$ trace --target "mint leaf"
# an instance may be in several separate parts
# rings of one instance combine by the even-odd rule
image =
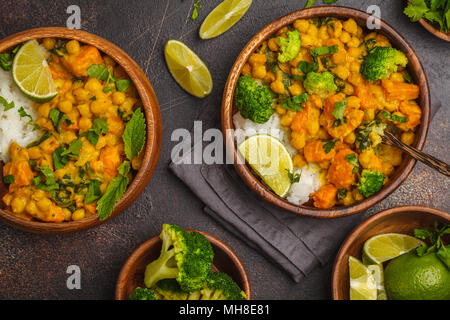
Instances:
[[[286,109],[295,111],[300,112],[303,108],[301,104],[308,101],[308,94],[306,93],[302,93],[302,94],[292,97],[290,97],[286,98],[281,101],[281,106]]]
[[[101,197],[101,193],[100,186],[101,185],[100,181],[96,180],[94,180],[89,183],[87,192],[85,198],[84,202],[88,204],[92,203]]]
[[[78,139],[77,139],[70,144],[68,148],[63,151],[62,151],[61,155],[62,157],[66,156],[74,158],[78,157],[79,153],[80,150],[82,146],[82,141]]]
[[[287,171],[288,177],[291,183],[292,184],[297,183],[299,182],[301,177],[301,173],[299,174],[295,174],[291,172],[287,169],[284,169]]]
[[[15,180],[14,176],[12,175],[7,175],[3,176],[3,182],[6,184],[12,184]]]
[[[387,119],[391,121],[402,123],[406,123],[407,121],[407,117],[396,115],[392,115],[386,111],[382,111],[381,115]]]
[[[146,138],[146,123],[144,115],[141,110],[142,109],[137,109],[130,120],[127,124],[125,128],[123,136],[123,140],[125,145],[125,152],[129,161],[137,157],[138,157],[144,146]]]
[[[54,164],[54,169],[56,170],[63,169],[66,163],[67,164],[68,162],[68,158],[61,155],[64,150],[64,148],[63,147],[59,147],[53,152],[52,156]]]
[[[117,80],[116,80],[115,84],[117,91],[122,92],[126,91],[132,84],[131,80],[125,79],[119,79]]]
[[[336,102],[334,105],[334,109],[332,113],[336,120],[341,120],[341,122],[344,118],[344,115],[347,103],[347,99],[344,99],[344,100],[340,102]]]
[[[335,147],[335,143],[340,139],[336,138],[334,140],[330,141],[324,139],[322,142],[326,142],[322,147],[327,155]]]

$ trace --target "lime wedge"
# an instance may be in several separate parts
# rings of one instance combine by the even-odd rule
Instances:
[[[46,59],[49,54],[36,40],[31,40],[23,44],[16,54],[13,61],[12,68],[12,75],[16,84],[25,95],[33,101],[41,103],[50,101],[58,94]]]
[[[389,233],[374,236],[370,238],[364,243],[363,252],[363,259],[369,264],[380,264],[410,251],[420,246],[423,242],[416,238],[405,234]]]
[[[193,51],[182,42],[175,40],[169,40],[165,46],[165,57],[168,68],[174,78],[181,87],[189,93],[197,97],[202,98],[210,94],[213,87],[213,83],[211,75],[206,65]]]
[[[269,135],[262,135],[255,135],[246,139],[239,145],[238,149],[248,163],[262,179],[278,196],[283,197],[287,194],[291,186],[291,182],[288,173],[293,172],[293,161],[286,147],[277,139]]]
[[[380,264],[376,265],[375,264],[371,265],[366,266],[372,274],[375,280],[377,289],[377,300],[387,300],[387,296],[384,285],[384,277],[383,266]]]
[[[205,19],[201,26],[199,31],[199,35],[201,39],[210,39],[218,36],[225,32],[241,19],[249,8],[252,3],[252,0],[225,0],[216,7]]]
[[[377,300],[377,288],[375,279],[370,270],[365,266],[357,259],[351,256],[349,258],[349,265],[350,287],[350,300]]]

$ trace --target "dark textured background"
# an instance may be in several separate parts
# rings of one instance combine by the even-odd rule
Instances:
[[[248,271],[255,299],[330,299],[331,264],[314,272],[300,283],[296,284],[287,275],[256,252],[233,236],[203,212],[202,204],[168,169],[171,150],[176,143],[170,140],[171,132],[177,128],[190,128],[205,104],[216,103],[218,113],[221,94],[230,68],[241,49],[254,34],[276,18],[303,7],[307,0],[255,0],[244,18],[228,32],[213,40],[201,41],[197,34],[201,21],[221,0],[203,0],[204,6],[199,12],[198,21],[189,20],[193,0],[169,0],[49,1],[1,0],[0,21],[0,38],[31,28],[47,26],[65,26],[67,17],[66,10],[68,5],[79,4],[82,16],[82,29],[95,33],[113,42],[126,51],[145,71],[155,90],[160,104],[164,127],[163,146],[158,167],[145,191],[131,207],[116,218],[94,229],[74,234],[55,236],[44,236],[24,233],[0,224],[0,299],[113,299],[116,280],[122,265],[134,249],[146,239],[159,233],[162,223],[176,223],[183,227],[206,231],[225,241],[239,255]],[[450,96],[450,70],[449,66],[450,44],[433,37],[418,24],[411,23],[402,13],[405,1],[380,0],[360,1],[340,0],[339,4],[366,10],[369,5],[376,4],[382,8],[382,18],[395,27],[415,48],[433,85],[433,93],[443,101],[443,106],[434,118],[424,150],[450,163],[448,151],[450,114],[447,106]],[[163,57],[163,46],[168,39],[179,39],[196,51],[209,67],[214,79],[214,91],[204,100],[193,98],[178,87],[167,71]],[[426,205],[449,211],[449,180],[421,164],[417,164],[407,181],[390,197],[363,214],[368,216],[383,209],[400,205]],[[73,264],[80,266],[82,274],[82,290],[68,290],[66,286],[66,268]]]

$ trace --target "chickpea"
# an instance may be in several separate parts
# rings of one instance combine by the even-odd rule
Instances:
[[[28,154],[31,160],[32,159],[36,159],[40,158],[41,154],[41,150],[40,150],[39,146],[35,146],[28,149]]]
[[[294,166],[301,168],[306,165],[306,161],[304,157],[300,154],[298,153],[294,155],[293,160]]]
[[[341,64],[345,63],[346,59],[346,53],[340,50],[332,55],[332,59],[333,63],[338,64],[338,65]]]
[[[310,35],[306,34],[301,34],[301,42],[302,46],[308,48],[313,46],[315,42],[314,38]]]
[[[356,37],[352,37],[350,41],[347,44],[348,47],[357,48],[361,43],[361,41]]]
[[[355,201],[361,201],[365,198],[364,197],[362,194],[361,195],[357,189],[354,189],[352,192],[353,197]]]
[[[335,74],[342,79],[345,80],[349,77],[350,73],[350,72],[346,67],[342,65],[338,65],[337,67],[333,69],[333,73]]]
[[[393,81],[402,82],[404,82],[404,78],[403,74],[402,74],[398,72],[393,72],[395,73],[392,73],[389,79]]]
[[[61,209],[63,210],[64,217],[64,221],[70,221],[71,219],[72,214],[70,210],[66,208]]]
[[[89,78],[85,85],[84,84],[84,88],[90,92],[92,94],[94,94],[103,89],[103,87],[101,83],[98,79],[94,78]]]
[[[354,132],[351,132],[351,133],[347,135],[344,139],[344,142],[351,145],[352,144],[355,142],[356,136]]]
[[[329,39],[329,36],[327,30],[327,26],[322,26],[319,28],[319,32],[318,37],[323,40],[325,40]]]
[[[106,146],[107,142],[107,140],[104,136],[100,136],[95,147],[98,151],[99,150]]]
[[[311,24],[308,29],[307,31],[307,35],[308,34],[312,37],[316,38],[318,34],[319,30],[318,29],[315,25]]]
[[[292,131],[291,135],[291,139],[290,141],[292,146],[298,150],[299,150],[303,149],[306,143],[305,135],[294,131]]]
[[[328,28],[328,32],[330,37],[333,38],[338,38],[341,36],[342,32],[342,22],[338,20],[337,20],[335,21],[334,21],[333,25],[329,25]]]
[[[79,121],[79,125],[80,131],[86,131],[92,127],[92,122],[90,118],[85,117],[81,117]]]
[[[409,132],[411,131],[402,133],[401,137],[401,141],[406,144],[409,145],[413,144],[415,139],[415,135],[414,132]]]
[[[353,57],[354,58],[358,58],[361,54],[361,49],[358,47],[353,47],[349,48],[347,52],[349,56]]]
[[[382,162],[382,173],[387,176],[391,174],[394,170],[394,166],[388,162],[384,162],[386,161]]]
[[[78,221],[85,218],[85,209],[80,209],[76,210],[76,211],[72,213],[72,220],[77,221]]]
[[[67,41],[65,48],[66,46],[66,49],[70,56],[71,55],[75,55],[79,54],[81,48],[79,42],[76,40],[72,40],[68,42]]]
[[[56,40],[53,38],[44,38],[42,42],[43,47],[47,50],[49,50],[53,49],[56,43]]]
[[[286,114],[286,109],[279,105],[277,105],[275,109],[277,113],[277,114],[282,115]]]
[[[302,33],[306,33],[307,32],[310,25],[309,21],[307,20],[299,19],[301,20],[297,20],[294,22],[294,26],[298,31]]]
[[[359,109],[360,107],[361,99],[356,96],[349,96],[347,99],[347,106],[351,108]]]
[[[79,88],[75,90],[74,89],[73,94],[75,98],[78,102],[85,102],[89,100],[90,96],[88,91],[83,88]]]
[[[112,95],[112,102],[117,105],[122,105],[120,104],[124,103],[126,97],[124,93],[116,91]]]
[[[345,31],[349,32],[351,34],[356,35],[358,31],[358,26],[355,21],[354,19],[349,19],[343,23],[343,27]]]
[[[39,117],[48,118],[49,114],[51,108],[49,103],[46,103],[39,105],[38,112]]]
[[[357,86],[358,86],[364,83],[364,79],[363,79],[361,74],[358,72],[351,72],[349,78],[348,76],[348,80],[352,85]]]
[[[276,42],[276,38],[271,38],[268,42],[267,44],[269,49],[272,51],[277,52],[279,49],[279,47],[277,43]]]
[[[121,105],[121,109],[127,111],[127,112],[131,112],[133,107],[137,101],[137,99],[129,97],[126,97],[124,102]]]
[[[90,109],[92,113],[98,115],[104,113],[112,104],[111,100],[109,99],[99,99],[92,101],[90,105]]]
[[[347,32],[345,31],[344,30],[339,38],[342,43],[348,43],[350,41],[351,37],[351,35]]]
[[[293,82],[293,83],[288,89],[292,96],[296,96],[302,94],[304,91],[302,86],[299,82],[295,81],[297,82]]]
[[[85,103],[86,104],[81,104],[77,106],[77,108],[82,117],[92,118],[92,112],[91,114],[89,104]]]
[[[60,111],[67,114],[71,112],[72,112],[72,108],[73,106],[71,101],[67,100],[64,100],[59,103],[58,107]]]
[[[349,96],[354,94],[354,89],[352,85],[350,83],[346,82],[345,81],[345,86],[342,92],[345,94]]]
[[[38,209],[35,201],[29,201],[25,208],[26,212],[30,213],[29,214],[34,216],[38,214]]]
[[[112,134],[109,134],[105,135],[106,142],[108,146],[114,146],[118,144],[118,137]]]
[[[322,127],[320,127],[317,133],[317,137],[320,139],[328,139],[329,137],[329,136],[326,130]]]
[[[350,64],[350,71],[353,72],[360,72],[361,64],[359,62],[355,61]]]
[[[372,121],[375,117],[375,110],[373,109],[366,109],[364,110],[365,116],[364,114],[364,119],[368,122]]]
[[[291,124],[293,120],[293,116],[290,116],[289,113],[284,115],[280,118],[280,123],[282,126],[289,127]]]
[[[51,208],[52,202],[47,198],[43,198],[37,202],[37,207],[42,211],[47,212]]]
[[[11,208],[14,213],[21,213],[24,211],[26,204],[26,198],[16,197],[12,200],[11,204]]]
[[[263,79],[266,75],[267,71],[265,65],[255,65],[257,66],[253,66],[252,71],[252,76],[255,78],[259,79]]]

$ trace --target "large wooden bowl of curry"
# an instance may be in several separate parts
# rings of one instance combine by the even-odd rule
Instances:
[[[157,98],[151,85],[141,68],[127,54],[114,44],[96,35],[80,30],[74,30],[61,27],[47,27],[27,30],[10,36],[0,41],[0,52],[11,50],[18,45],[26,41],[34,39],[51,38],[74,40],[96,47],[103,53],[109,56],[124,69],[136,88],[141,100],[146,121],[146,142],[143,150],[144,154],[141,168],[136,173],[122,198],[117,202],[113,211],[108,219],[100,221],[96,214],[78,221],[74,221],[58,223],[51,223],[35,221],[27,221],[19,218],[5,211],[1,201],[0,206],[0,220],[13,227],[29,232],[45,234],[53,234],[73,232],[93,227],[98,225],[116,216],[130,205],[141,193],[149,181],[156,167],[161,149],[162,129],[162,122]],[[3,182],[3,164],[0,160],[0,200],[7,192],[7,187]]]
[[[335,218],[355,214],[371,207],[385,198],[397,189],[408,176],[417,161],[405,154],[402,163],[390,177],[388,182],[379,192],[372,196],[349,206],[337,206],[330,209],[319,209],[312,206],[311,200],[303,205],[295,205],[278,196],[266,187],[248,165],[244,164],[238,151],[233,134],[225,134],[230,130],[234,130],[233,115],[237,111],[233,102],[235,87],[244,66],[251,55],[262,43],[282,28],[290,25],[298,19],[305,19],[331,17],[346,19],[352,18],[366,31],[367,20],[371,16],[365,12],[348,7],[328,6],[320,6],[294,12],[278,19],[267,26],[259,32],[251,39],[240,53],[230,71],[223,94],[221,116],[222,130],[225,136],[226,150],[233,160],[235,169],[249,187],[258,195],[267,201],[281,208],[298,215],[320,218]],[[400,33],[384,21],[380,19],[380,28],[377,32],[387,37],[394,47],[404,52],[409,60],[407,69],[413,80],[420,88],[420,94],[418,102],[422,110],[422,116],[421,123],[416,132],[415,142],[411,145],[419,150],[423,148],[427,135],[430,118],[430,94],[428,82],[423,66],[413,48]]]

